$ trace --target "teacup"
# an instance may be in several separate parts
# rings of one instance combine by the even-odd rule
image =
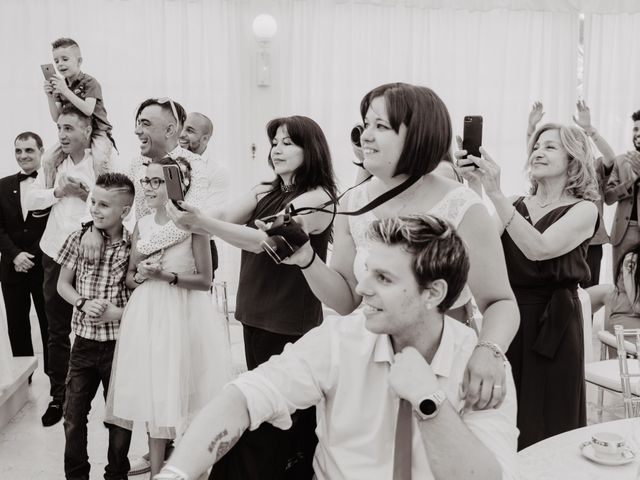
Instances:
[[[596,456],[601,457],[611,457],[620,456],[626,445],[626,441],[624,437],[615,433],[609,432],[599,432],[593,434],[591,440]]]

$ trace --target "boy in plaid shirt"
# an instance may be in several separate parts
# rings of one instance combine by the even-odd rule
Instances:
[[[59,295],[74,306],[72,328],[75,338],[71,352],[66,383],[66,396],[64,406],[64,426],[66,440],[64,458],[65,475],[68,480],[88,478],[90,469],[87,451],[87,420],[92,401],[101,382],[106,398],[115,346],[118,335],[120,319],[130,293],[125,283],[131,247],[128,233],[123,227],[122,222],[131,209],[135,192],[133,183],[126,175],[118,173],[105,173],[98,177],[92,194],[90,212],[93,219],[93,228],[97,228],[105,238],[103,254],[98,264],[90,264],[79,255],[79,245],[84,230],[75,231],[67,238],[55,261],[62,266],[57,286]],[[132,431],[107,423],[109,431],[108,463],[105,468],[105,480],[126,479],[130,466],[127,458]]]

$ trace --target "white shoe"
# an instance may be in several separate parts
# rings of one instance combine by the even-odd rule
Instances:
[[[150,467],[149,452],[143,456],[138,458],[134,461],[130,463],[130,469],[128,475],[131,476],[135,476],[144,474],[150,472]]]

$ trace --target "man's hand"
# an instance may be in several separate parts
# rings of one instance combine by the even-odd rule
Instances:
[[[593,131],[593,127],[591,123],[591,116],[589,108],[583,100],[579,100],[576,104],[577,111],[577,115],[574,115],[573,118],[574,122],[589,134]]]
[[[102,299],[90,299],[85,302],[81,310],[88,316],[93,318],[97,318],[101,317],[105,310],[109,301]]]
[[[431,367],[420,353],[414,347],[405,347],[401,352],[396,354],[394,358],[394,362],[391,366],[388,379],[390,387],[399,397],[408,401],[413,405],[417,404],[424,397],[435,392],[439,387],[436,377]]]
[[[34,262],[30,260],[35,256],[27,252],[20,252],[13,260],[14,268],[16,272],[26,272],[34,266]]]
[[[465,410],[482,410],[492,408],[498,408],[502,403],[506,394],[506,372],[504,362],[500,357],[496,357],[490,349],[484,348],[476,348],[468,362],[465,372],[461,391],[462,397],[465,401]]]
[[[54,94],[58,94],[66,97],[67,99],[71,92],[64,79],[57,76],[55,76],[50,79],[50,83]]]
[[[79,251],[80,257],[92,264],[99,264],[104,248],[104,239],[98,228],[89,228],[82,236],[80,242]]]
[[[66,180],[65,185],[63,189],[65,196],[75,196],[85,201],[89,193],[89,189],[87,185],[82,181],[78,179],[68,176]]]

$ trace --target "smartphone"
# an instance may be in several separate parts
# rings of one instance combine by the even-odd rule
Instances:
[[[163,171],[168,197],[171,200],[176,204],[176,202],[184,200],[184,193],[182,179],[182,174],[179,167],[176,165],[163,165]]]
[[[44,77],[48,81],[53,77],[56,75],[56,71],[53,65],[54,64],[42,64],[41,67]]]
[[[464,118],[463,139],[462,148],[467,151],[467,155],[473,155],[477,157],[481,156],[479,149],[482,144],[483,116],[465,116]],[[477,166],[474,162],[467,162],[462,165],[472,165]]]

